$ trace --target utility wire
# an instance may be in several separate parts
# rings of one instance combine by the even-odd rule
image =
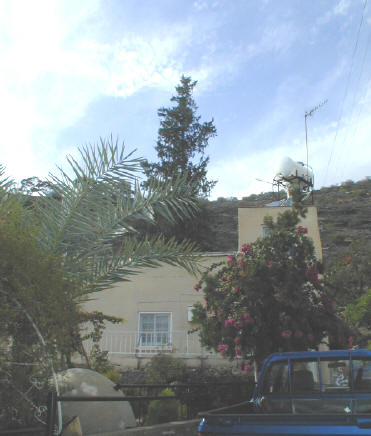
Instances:
[[[357,34],[356,40],[353,51],[351,59],[351,63],[350,68],[348,75],[345,89],[341,105],[339,117],[337,121],[337,125],[335,134],[333,142],[329,159],[327,165],[325,173],[324,181],[322,186],[325,186],[329,168],[334,152],[334,150],[339,130],[341,120],[343,115],[344,103],[346,99],[348,92],[350,81],[351,75],[353,70],[354,62],[355,55],[357,51],[360,34],[364,19],[364,14],[367,4],[368,0],[365,0],[363,7],[361,19]]]
[[[359,91],[361,79],[363,75],[365,62],[368,54],[369,54],[369,48],[371,40],[371,31],[370,31],[365,45],[364,54],[361,63],[360,68],[360,72],[356,81],[355,90],[353,95],[353,99],[351,107],[351,113],[349,125],[351,129],[353,122],[353,116],[355,112],[356,101],[356,97],[359,95]],[[350,136],[354,139],[356,134],[357,128],[357,123],[363,107],[359,106],[359,110],[355,117],[354,121],[354,125],[353,134]],[[345,144],[348,138],[350,129],[349,129],[348,129],[341,144]],[[342,168],[341,174],[343,177],[345,164]],[[368,83],[368,80],[365,82]],[[371,72],[370,75],[371,78]]]
[[[355,139],[357,135],[359,126],[358,124],[361,114],[365,109],[366,104],[360,104],[361,98],[363,97],[360,97],[360,99],[353,124],[354,124],[353,132],[352,133],[351,138]],[[370,46],[369,48],[371,41],[371,31],[370,31],[365,51],[365,55],[363,59],[363,62],[366,58],[370,51],[369,52]],[[371,70],[365,80],[366,85],[370,82],[371,78]],[[343,165],[342,172],[343,175],[344,173],[344,169],[345,165]],[[362,69],[363,67],[364,62],[362,63]],[[367,96],[367,92],[365,95]]]

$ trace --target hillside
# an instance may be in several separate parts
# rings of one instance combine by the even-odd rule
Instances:
[[[324,260],[334,258],[338,252],[345,248],[353,241],[366,240],[371,248],[371,177],[358,182],[347,181],[338,186],[333,186],[313,191],[313,203],[317,207],[323,251]],[[238,222],[238,208],[246,206],[261,206],[279,199],[277,193],[270,192],[257,195],[252,195],[241,200],[231,199],[220,199],[208,202],[207,206],[212,218],[211,224],[214,232],[213,245],[213,251],[236,251],[238,242],[237,230]]]

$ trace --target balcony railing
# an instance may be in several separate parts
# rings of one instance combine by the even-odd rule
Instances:
[[[169,333],[147,332],[124,331],[118,330],[110,330],[104,332],[100,345],[103,351],[107,351],[111,354],[126,355],[139,355],[156,354],[161,351],[168,352],[173,352],[180,356],[202,356],[212,355],[216,354],[201,347],[197,333],[188,333],[185,331],[173,331]],[[87,351],[91,346],[91,344],[86,344]]]

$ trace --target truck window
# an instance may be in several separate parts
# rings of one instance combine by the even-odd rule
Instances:
[[[368,358],[358,358],[352,359],[353,371],[353,385],[355,392],[371,392],[371,360]]]
[[[320,385],[318,369],[318,363],[316,359],[301,359],[296,360],[292,359],[291,362],[291,389],[292,393],[296,393],[300,394],[320,392]]]
[[[266,372],[263,385],[263,393],[267,394],[270,393],[288,393],[288,365],[287,361],[280,361],[278,362],[273,362]]]
[[[360,393],[371,393],[371,360],[368,358],[352,358],[353,374],[353,388],[355,392]],[[354,410],[355,413],[370,414],[371,412],[371,399],[366,396],[356,399],[356,410]]]
[[[349,379],[350,375],[349,366],[349,359],[335,359],[325,358],[320,360],[320,365],[322,385],[322,392],[331,392],[335,393],[346,392],[350,390],[350,384]]]

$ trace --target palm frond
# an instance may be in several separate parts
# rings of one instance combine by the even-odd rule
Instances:
[[[129,191],[141,167],[141,159],[135,159],[131,157],[132,153],[124,155],[124,147],[120,148],[117,143],[111,141],[106,143],[102,139],[100,145],[96,147],[85,147],[79,150],[84,165],[82,167],[71,155],[67,159],[70,165],[70,173],[59,168],[60,175],[50,175],[50,181],[53,186],[53,198],[44,195],[39,203],[39,212],[42,218],[42,224],[45,237],[44,244],[54,252],[66,252],[66,244],[71,245],[69,238],[70,234],[86,235],[87,230],[96,232],[96,225],[94,221],[94,209],[103,208],[112,200],[112,196],[117,195],[124,190]]]
[[[5,176],[5,168],[6,167],[1,164],[0,165],[0,201],[4,199],[6,196],[7,198],[9,194],[14,185],[14,181],[8,177]]]
[[[112,286],[115,282],[126,281],[132,276],[139,273],[142,268],[148,267],[152,268],[157,267],[164,263],[184,268],[193,275],[199,273],[198,264],[201,258],[199,254],[195,252],[195,244],[188,241],[178,242],[173,239],[167,241],[162,237],[147,237],[141,240],[135,236],[130,236],[124,240],[118,248],[106,247],[106,250],[102,249],[90,257],[84,259],[84,268],[80,268],[78,262],[73,262],[69,269],[74,269],[79,278],[79,282],[84,283],[82,290],[82,294],[88,294],[102,290]]]
[[[42,228],[43,243],[49,251],[64,255],[66,264],[86,283],[91,279],[102,275],[91,271],[104,271],[106,267],[108,280],[112,284],[112,277],[123,277],[130,274],[131,267],[156,266],[157,261],[177,264],[192,270],[191,264],[195,260],[188,255],[196,248],[190,243],[178,244],[173,241],[165,241],[144,239],[136,227],[141,222],[155,226],[157,217],[162,217],[170,223],[174,223],[182,217],[190,217],[197,208],[197,202],[193,195],[194,189],[186,181],[186,177],[179,177],[170,184],[155,180],[146,191],[142,191],[137,178],[142,159],[133,158],[132,153],[125,155],[124,150],[111,140],[108,144],[103,141],[96,147],[86,147],[80,150],[82,165],[71,157],[67,158],[72,170],[68,173],[60,168],[60,176],[50,176],[54,191],[52,196],[44,195],[37,204]],[[121,253],[119,258],[113,247],[117,247],[117,240],[125,242],[125,247],[121,247]],[[135,264],[124,259],[137,259]],[[85,271],[86,277],[81,276],[81,271]],[[78,266],[79,271],[74,269],[74,265]],[[148,250],[144,256],[144,247]],[[154,245],[149,249],[149,243]]]

